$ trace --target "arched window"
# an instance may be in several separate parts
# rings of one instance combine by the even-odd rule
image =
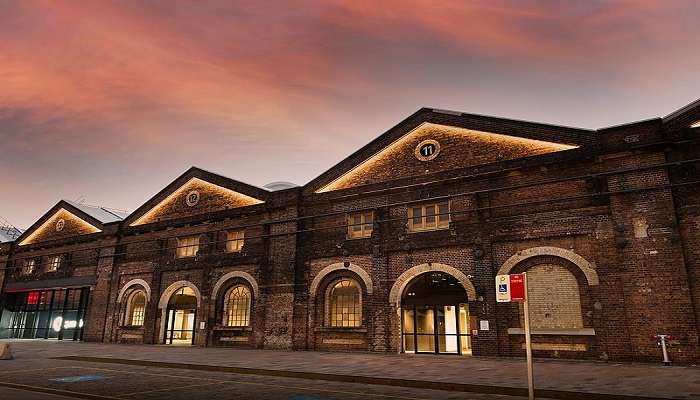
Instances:
[[[223,324],[226,326],[248,326],[250,321],[251,295],[249,289],[242,285],[237,285],[228,290],[224,298],[224,319]]]
[[[360,327],[362,323],[361,298],[360,288],[355,281],[348,279],[341,279],[334,284],[330,292],[329,301],[329,314],[331,327]]]
[[[540,264],[527,269],[528,289],[528,296],[531,324],[532,328],[547,329],[578,329],[583,327],[579,287],[576,277],[566,267],[556,264]],[[522,306],[520,312],[521,324],[523,320]]]
[[[133,292],[129,298],[127,305],[126,320],[126,324],[132,326],[142,326],[144,323],[146,300],[146,296],[144,292],[139,290]]]

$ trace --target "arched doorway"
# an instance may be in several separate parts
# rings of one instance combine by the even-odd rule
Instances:
[[[402,295],[401,305],[402,341],[403,351],[407,353],[461,354],[471,354],[470,319],[467,294],[464,288],[458,280],[450,274],[439,271],[432,271],[421,274],[408,283]]]
[[[165,325],[166,329],[164,337],[164,343],[169,344],[190,345],[194,343],[195,324],[197,304],[197,297],[194,291],[190,287],[184,286],[175,291],[171,296],[167,304]]]

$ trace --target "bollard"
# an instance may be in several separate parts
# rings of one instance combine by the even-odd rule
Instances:
[[[673,340],[672,339],[671,335],[661,334],[653,336],[658,340],[657,344],[661,346],[663,358],[663,362],[665,366],[669,366],[671,365],[671,361],[668,354],[668,346],[667,341]]]
[[[11,351],[10,344],[8,343],[0,343],[0,360],[9,360],[13,359],[13,357]]]

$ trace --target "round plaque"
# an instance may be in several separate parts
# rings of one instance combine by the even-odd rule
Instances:
[[[428,161],[433,159],[437,157],[440,151],[440,144],[435,140],[429,139],[421,142],[416,146],[415,151],[415,156],[421,161]]]
[[[200,195],[198,191],[195,190],[188,193],[185,200],[186,200],[186,204],[191,207],[196,205],[198,203],[200,199]]]
[[[65,225],[65,220],[63,219],[59,219],[56,223],[55,230],[58,232],[62,231],[64,229]]]

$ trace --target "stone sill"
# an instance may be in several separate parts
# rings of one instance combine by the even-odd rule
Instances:
[[[571,336],[595,336],[595,330],[592,328],[582,328],[578,329],[531,329],[531,335],[548,335]],[[525,333],[524,328],[508,328],[508,335],[524,335]]]
[[[317,327],[313,330],[316,332],[327,332],[350,333],[367,333],[367,329],[361,327],[357,328],[351,327]]]
[[[120,326],[119,329],[123,331],[142,331],[145,329],[144,326],[140,326],[124,325],[125,326]]]
[[[212,328],[214,329],[212,330],[219,331],[251,331],[253,330],[251,326],[238,327],[220,326],[216,326]]]
[[[406,233],[410,235],[413,234],[418,234],[422,233],[435,232],[448,231],[450,230],[449,226],[444,228],[431,228],[415,230],[411,230],[407,228],[406,229]]]

